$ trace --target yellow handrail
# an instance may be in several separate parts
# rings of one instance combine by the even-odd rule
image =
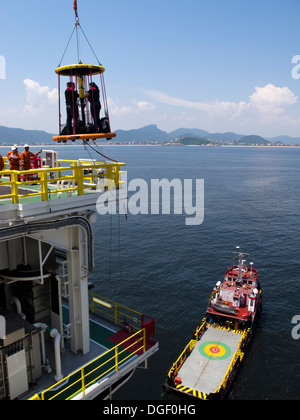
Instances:
[[[85,190],[95,188],[95,184],[92,184],[93,178],[104,179],[107,183],[110,190],[112,183],[116,189],[119,189],[121,183],[120,178],[120,170],[121,166],[125,166],[125,163],[115,162],[93,162],[89,163],[85,162],[82,166],[76,161],[59,160],[59,167],[53,168],[40,168],[23,171],[7,170],[1,172],[1,175],[9,176],[10,180],[0,183],[0,185],[7,185],[11,186],[11,194],[0,195],[0,200],[11,198],[12,203],[18,203],[21,198],[40,196],[42,201],[49,201],[49,194],[54,194],[58,192],[76,191],[79,196],[84,195]],[[62,181],[73,181],[73,187],[59,189],[54,189],[53,184]],[[18,188],[32,184],[40,187],[39,190],[21,194]],[[38,180],[33,179],[29,181],[21,182],[21,179],[25,179],[26,175],[31,175],[37,174]],[[61,166],[62,162],[68,164],[68,166]],[[89,175],[85,175],[85,171],[91,171]],[[84,179],[91,182],[88,184],[84,183]],[[59,175],[53,179],[54,174]]]
[[[125,324],[124,322],[126,319],[126,324],[134,329],[140,329],[142,325],[142,317],[150,318],[141,313],[124,306],[109,299],[103,297],[93,292],[89,292],[89,304],[91,312],[99,315],[103,315],[113,320],[114,324]],[[133,324],[139,325],[137,326]]]
[[[249,333],[250,329],[246,329],[248,330],[245,330],[238,344],[238,348],[233,357],[225,375],[218,388],[216,389],[215,393],[218,393],[221,389],[222,387],[226,385],[230,374],[238,358],[239,357],[243,358],[244,354],[241,350],[241,347],[245,338]]]
[[[44,399],[52,400],[58,397],[63,393],[64,393],[74,385],[81,383],[78,389],[72,394],[68,395],[65,399],[68,400],[81,393],[85,396],[86,389],[94,383],[98,381],[111,371],[115,370],[117,372],[119,371],[120,365],[135,354],[142,350],[144,353],[146,350],[146,334],[145,329],[140,330],[100,356],[82,367],[53,385],[44,391],[39,395],[34,395],[30,400],[46,400]],[[46,398],[46,393],[53,391],[54,392],[61,384],[61,389],[49,398]],[[96,363],[97,367],[87,372],[84,371]],[[88,378],[98,370],[97,377]],[[99,370],[104,367],[104,372],[99,373]],[[135,350],[131,348],[136,345],[138,346]],[[110,357],[102,363],[101,363],[106,357]],[[114,363],[109,366],[110,362]],[[80,378],[76,379],[77,375]]]

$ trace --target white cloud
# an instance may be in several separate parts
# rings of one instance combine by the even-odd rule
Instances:
[[[257,105],[270,104],[274,105],[295,104],[297,101],[298,97],[294,95],[294,93],[287,87],[277,87],[271,84],[269,84],[264,87],[255,87],[255,92],[249,97],[252,103],[259,104]]]
[[[134,101],[136,104],[138,113],[140,111],[153,111],[155,109],[155,105],[152,103],[145,101]]]
[[[126,105],[120,106],[115,103],[111,98],[108,98],[109,113],[112,115],[116,116],[135,115],[146,112],[152,111],[155,109],[155,105],[153,103],[141,100],[138,100],[134,99],[131,101],[131,105]]]
[[[49,105],[56,105],[58,101],[58,92],[57,88],[51,89],[47,86],[42,86],[37,82],[30,79],[25,79],[24,84],[26,88],[27,94],[27,103],[24,108],[24,112],[31,114],[36,114],[41,113],[45,111]]]
[[[158,102],[169,105],[183,107],[197,109],[205,111],[210,111],[210,110],[212,106],[209,104],[199,102],[189,101],[181,98],[173,97],[170,96],[163,92],[159,91],[146,91],[147,94],[151,97]]]
[[[217,100],[209,103],[193,101],[167,95],[166,93],[159,91],[148,91],[146,92],[153,100],[163,104],[183,109],[189,109],[189,119],[202,124],[207,123],[203,128],[210,126],[219,127],[230,130],[248,130],[260,126],[260,128],[274,128],[274,123],[278,127],[288,127],[289,123],[295,126],[299,124],[299,119],[294,120],[287,112],[288,107],[298,102],[298,97],[287,87],[278,87],[272,84],[268,84],[263,87],[255,87],[255,92],[249,96],[249,101],[234,102]]]

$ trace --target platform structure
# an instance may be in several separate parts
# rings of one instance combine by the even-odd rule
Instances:
[[[118,193],[120,206],[127,196],[121,194],[121,169],[124,163],[80,159],[76,161],[58,159],[57,151],[42,150],[41,168],[22,171],[3,170],[0,182],[0,250],[2,257],[0,261],[0,296],[1,300],[0,317],[2,328],[0,332],[0,399],[69,400],[78,399],[111,398],[114,392],[129,379],[138,366],[147,368],[147,359],[158,350],[158,343],[155,337],[155,321],[145,315],[99,295],[94,293],[89,280],[94,268],[94,240],[100,240],[102,246],[106,246],[106,239],[94,237],[93,226],[97,218],[95,207],[100,196],[106,194],[109,204]],[[51,156],[54,164],[48,165]]]

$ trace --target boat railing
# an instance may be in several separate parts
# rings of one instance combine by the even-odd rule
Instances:
[[[222,388],[226,388],[227,383],[231,376],[231,374],[233,370],[238,359],[239,357],[242,361],[242,359],[244,355],[242,348],[244,341],[250,332],[250,331],[249,327],[248,329],[244,331],[240,339],[238,344],[238,348],[233,357],[224,377],[219,386],[216,390],[215,393],[216,393],[220,392]]]
[[[2,178],[0,186],[10,186],[11,190],[9,194],[0,194],[0,200],[7,199],[11,199],[11,203],[19,203],[21,199],[32,197],[40,197],[40,201],[48,201],[56,198],[60,198],[60,194],[65,193],[74,194],[80,196],[99,188],[104,190],[119,189],[122,182],[120,178],[121,172],[121,168],[126,163],[114,162],[83,162],[71,160],[58,160],[58,167],[44,167],[22,171],[10,170],[6,170],[1,171]]]
[[[170,378],[174,378],[174,377],[177,373],[184,362],[195,346],[197,342],[203,333],[204,333],[206,325],[206,321],[204,317],[202,324],[197,328],[193,339],[189,342],[173,365],[168,374],[169,379]]]
[[[126,339],[100,356],[64,378],[39,394],[36,394],[29,399],[34,400],[69,400],[80,394],[85,396],[88,388],[97,382],[111,374],[120,370],[125,362],[140,352],[144,353],[146,350],[146,328],[143,328]]]

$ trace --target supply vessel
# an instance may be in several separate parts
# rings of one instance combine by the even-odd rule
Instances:
[[[243,252],[237,246],[236,257],[238,263],[226,270],[223,280],[217,282],[211,294],[205,316],[196,330],[192,339],[184,349],[168,373],[164,387],[165,391],[175,392],[188,397],[204,400],[225,398],[233,382],[253,336],[262,308],[262,293],[257,270],[253,267],[253,263],[246,265],[247,254]]]
[[[155,319],[112,300],[113,290],[109,299],[101,295],[101,284],[106,278],[97,278],[94,287],[89,280],[94,268],[94,224],[97,217],[96,206],[98,198],[102,195],[111,193],[112,198],[118,197],[117,206],[125,205],[127,197],[122,194],[122,169],[126,164],[103,156],[95,140],[101,138],[112,138],[114,134],[107,125],[108,113],[104,106],[105,127],[88,127],[87,103],[85,95],[87,80],[91,83],[95,75],[104,73],[104,66],[80,64],[60,67],[57,71],[58,76],[67,75],[71,82],[80,87],[80,95],[73,105],[79,107],[78,120],[74,118],[71,127],[72,133],[60,133],[53,141],[83,141],[85,148],[90,147],[97,153],[97,158],[90,158],[85,149],[81,159],[72,159],[72,144],[68,159],[61,159],[58,150],[41,150],[39,155],[32,156],[30,170],[11,169],[8,157],[4,157],[4,168],[1,172],[0,189],[0,399],[62,400],[109,399],[117,389],[131,377],[138,366],[147,368],[147,359],[158,350],[158,343],[155,337]],[[76,30],[79,26],[77,4],[75,0]],[[104,239],[97,237],[104,247],[108,246]],[[78,139],[76,131],[79,125],[81,131]],[[84,124],[76,124],[84,119]]]

